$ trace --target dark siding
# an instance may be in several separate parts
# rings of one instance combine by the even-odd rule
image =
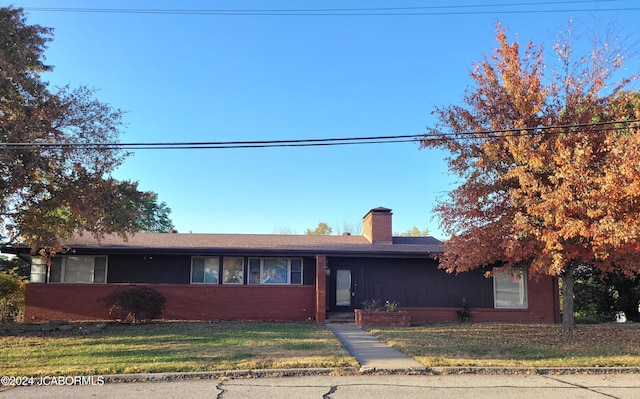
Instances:
[[[156,283],[179,284],[189,284],[190,280],[191,256],[156,255],[151,256],[137,255],[133,256],[117,255],[110,255],[108,258],[108,283]]]
[[[416,259],[345,258],[330,258],[329,264],[332,271],[339,268],[351,269],[353,278],[354,305],[359,308],[364,300],[375,299],[382,301],[397,301],[402,307],[461,307],[463,298],[474,308],[493,308],[493,291],[492,280],[485,277],[481,270],[457,274],[450,274],[438,268],[436,260]],[[329,295],[333,295],[335,284],[332,279],[332,289]]]
[[[191,270],[191,256],[157,255],[148,256],[140,255],[109,255],[108,260],[108,283],[155,283],[178,284],[190,284]],[[315,285],[315,258],[311,257],[303,257],[303,285]],[[245,269],[245,277],[248,270],[248,257],[244,257]]]

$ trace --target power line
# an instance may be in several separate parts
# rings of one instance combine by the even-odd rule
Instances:
[[[586,131],[595,133],[620,130],[619,127],[602,128],[603,126],[620,124],[629,125],[636,122],[640,122],[640,119],[632,119],[630,120],[605,122],[597,122],[578,124],[573,124],[549,126],[537,127],[491,130],[472,132],[454,132],[427,134],[425,140],[434,139],[440,139],[461,140],[469,138],[474,139],[511,137],[545,135],[555,135],[571,133],[570,129],[592,128],[601,128]]]
[[[184,142],[115,143],[64,143],[44,142],[22,143],[6,143],[0,144],[0,150],[47,149],[77,148],[81,149],[122,150],[185,150],[208,149],[237,149],[258,148],[331,146],[402,143],[423,141],[446,140],[485,139],[526,136],[569,134],[576,129],[593,129],[586,131],[596,133],[606,131],[620,130],[617,126],[605,127],[612,125],[620,125],[629,126],[633,123],[640,122],[640,118],[631,120],[534,127],[528,128],[517,128],[468,132],[427,133],[411,135],[402,135],[311,139],[251,141]]]
[[[159,142],[137,143],[63,143],[47,142],[19,143],[8,143],[0,144],[0,149],[49,148],[66,148],[70,147],[85,148],[118,149],[132,150],[147,149],[216,149],[239,148],[297,147],[322,146],[350,145],[361,144],[384,144],[391,143],[412,142],[424,135],[396,135],[394,136],[382,136],[362,137],[315,139],[283,140],[251,141],[229,141],[207,142]]]
[[[632,7],[573,9],[535,9],[478,11],[478,9],[509,7],[522,7],[567,5],[591,3],[615,2],[619,0],[568,0],[564,1],[552,1],[517,3],[495,4],[433,6],[399,7],[355,8],[324,8],[302,9],[160,9],[110,8],[66,7],[24,7],[25,10],[39,12],[107,13],[118,14],[157,14],[180,15],[215,15],[240,16],[365,16],[445,15],[462,15],[532,13],[574,12],[625,11],[640,10],[638,7]],[[455,11],[462,9],[470,9],[470,11]]]

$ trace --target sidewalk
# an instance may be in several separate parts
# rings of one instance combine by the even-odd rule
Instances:
[[[325,324],[328,330],[332,331],[350,353],[361,365],[360,372],[382,371],[397,371],[401,370],[408,371],[425,371],[426,367],[420,363],[383,343],[368,332],[351,323],[346,323],[342,324]]]

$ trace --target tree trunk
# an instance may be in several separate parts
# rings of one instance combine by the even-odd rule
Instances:
[[[574,300],[574,275],[577,268],[577,262],[569,262],[564,271],[560,275],[562,279],[562,295],[563,299],[562,314],[562,327],[564,331],[570,331],[575,329]]]

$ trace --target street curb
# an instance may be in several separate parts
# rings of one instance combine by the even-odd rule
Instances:
[[[559,375],[582,374],[640,374],[640,367],[433,367],[428,369],[435,374],[441,375],[454,374],[475,374],[490,375],[494,374],[499,375],[522,375],[526,374],[535,375]]]
[[[347,368],[319,368],[277,369],[239,370],[216,371],[210,372],[174,372],[152,373],[103,375],[104,381],[106,383],[144,382],[145,381],[174,381],[208,379],[215,379],[219,380],[230,379],[257,378],[294,377],[307,376],[342,375],[351,375],[358,374],[358,369],[354,367]]]
[[[640,374],[640,367],[586,367],[582,368],[568,367],[529,368],[479,367],[434,367],[423,370],[395,370],[373,369],[361,370],[355,367],[346,368],[272,369],[254,370],[234,370],[211,372],[157,373],[123,374],[106,375],[102,376],[105,383],[122,383],[160,381],[180,381],[213,379],[214,380],[264,378],[296,377],[309,376],[340,376],[373,375],[457,375],[465,374],[472,375],[555,375],[604,374]]]

